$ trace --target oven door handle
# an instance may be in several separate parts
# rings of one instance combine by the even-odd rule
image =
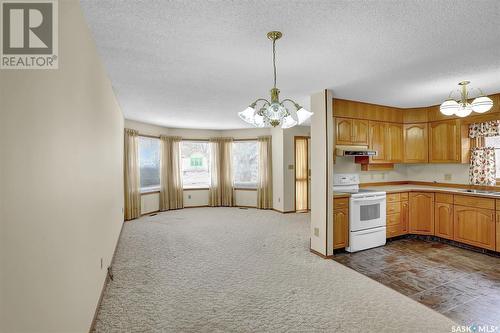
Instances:
[[[351,200],[356,203],[361,202],[368,202],[377,201],[381,201],[385,200],[385,197],[372,197],[374,198],[367,197],[369,198],[365,198],[351,199]]]

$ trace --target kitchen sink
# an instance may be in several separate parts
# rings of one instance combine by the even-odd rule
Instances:
[[[500,197],[500,192],[491,191],[481,190],[465,189],[461,189],[457,191],[461,192],[475,194],[481,194],[485,195],[498,196]]]

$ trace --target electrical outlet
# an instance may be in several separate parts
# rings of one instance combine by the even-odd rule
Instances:
[[[280,198],[278,198],[278,202],[280,202]]]
[[[314,228],[314,236],[319,237],[319,228]]]
[[[188,199],[191,199],[193,197],[190,195],[188,195]]]
[[[444,174],[444,180],[451,181],[452,179],[452,175],[450,174]]]
[[[100,258],[100,267],[102,271],[103,268],[103,258]]]

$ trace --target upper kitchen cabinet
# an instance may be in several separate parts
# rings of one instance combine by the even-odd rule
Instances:
[[[368,145],[368,120],[356,119],[343,118],[335,117],[336,139],[336,145]]]
[[[433,122],[429,123],[429,163],[461,163],[465,158],[464,154],[462,154],[462,134],[461,123],[459,119],[449,120]]]
[[[369,124],[369,149],[377,151],[377,156],[370,157],[370,163],[401,163],[403,160],[403,128],[402,124],[370,121]]]
[[[403,128],[404,146],[404,163],[428,163],[428,127],[427,123],[419,123],[417,124],[405,124]]]

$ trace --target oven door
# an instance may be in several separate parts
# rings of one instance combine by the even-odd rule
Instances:
[[[350,231],[356,231],[369,229],[384,226],[386,226],[386,195],[376,195],[360,197],[350,197],[350,207],[349,211],[350,219]]]

